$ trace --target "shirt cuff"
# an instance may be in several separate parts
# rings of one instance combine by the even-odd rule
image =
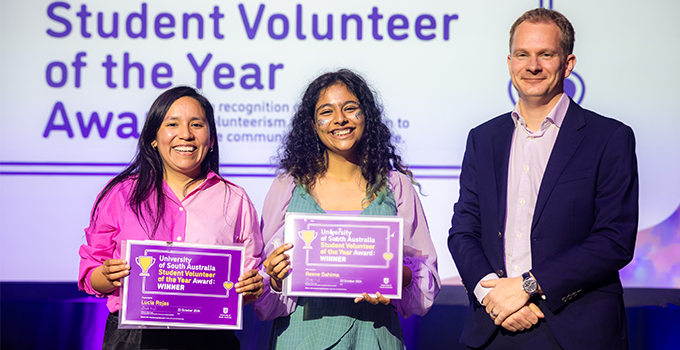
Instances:
[[[477,284],[473,292],[479,303],[482,304],[483,300],[486,296],[493,288],[489,288],[481,286],[480,282],[495,279],[499,279],[499,278],[496,274],[492,272],[487,275],[480,280]]]

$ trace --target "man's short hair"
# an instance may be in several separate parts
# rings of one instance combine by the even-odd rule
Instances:
[[[512,53],[512,45],[515,32],[518,26],[525,21],[535,24],[542,23],[555,23],[561,31],[560,45],[565,56],[572,54],[575,40],[575,32],[573,26],[566,17],[557,11],[541,8],[537,8],[526,12],[514,22],[510,30],[510,40],[509,38],[510,53]]]

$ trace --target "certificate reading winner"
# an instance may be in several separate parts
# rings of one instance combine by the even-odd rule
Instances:
[[[370,294],[379,292],[389,299],[401,299],[403,244],[403,218],[389,216],[366,216],[320,215],[297,213],[287,213],[285,221],[285,243],[294,243],[294,247],[289,253],[292,268],[290,274],[284,281],[284,293],[291,296],[336,297],[359,298],[364,291]]]
[[[243,256],[244,248],[240,246],[228,246],[189,244],[127,240],[125,246],[124,257],[131,265],[130,274],[124,281],[121,292],[121,307],[119,321],[119,328],[186,328],[209,329],[242,329],[241,317],[242,296],[235,291],[234,286],[243,270]]]

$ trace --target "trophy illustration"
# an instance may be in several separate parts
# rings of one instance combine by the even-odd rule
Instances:
[[[233,287],[234,283],[232,282],[223,282],[223,286],[227,291],[227,298],[229,295],[229,290]]]
[[[318,234],[316,231],[310,230],[303,230],[299,232],[300,239],[301,237],[305,242],[305,246],[302,248],[307,249],[312,249],[311,242],[316,238]]]
[[[148,272],[149,268],[155,263],[156,259],[150,256],[137,256],[135,259],[137,264],[142,268],[142,273],[140,273],[140,276],[150,276]]]

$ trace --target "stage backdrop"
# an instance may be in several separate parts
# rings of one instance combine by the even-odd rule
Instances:
[[[679,1],[494,0],[490,1],[265,1],[22,1],[0,0],[0,231],[0,281],[76,281],[79,260],[78,251],[95,197],[109,179],[130,162],[149,106],[160,93],[171,86],[183,84],[199,87],[215,106],[224,175],[247,190],[259,211],[274,174],[271,161],[304,87],[320,73],[346,67],[362,73],[379,94],[399,146],[426,194],[422,199],[438,254],[441,278],[453,284],[459,277],[446,245],[452,207],[458,196],[458,176],[468,130],[486,120],[512,109],[516,94],[512,91],[506,64],[509,25],[526,10],[540,6],[557,9],[570,18],[576,29],[576,68],[566,85],[568,93],[583,106],[631,125],[637,135],[641,194],[640,237],[635,262],[623,272],[626,287],[680,287],[680,229],[678,207],[680,200],[680,64]]]

